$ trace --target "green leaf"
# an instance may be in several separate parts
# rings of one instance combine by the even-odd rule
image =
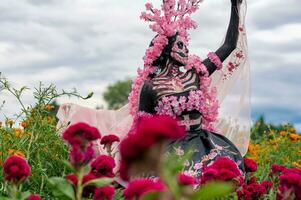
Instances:
[[[148,193],[144,195],[143,194],[142,200],[151,200],[158,199],[160,197],[161,193],[162,192],[150,192]]]
[[[62,161],[62,162],[66,167],[68,169],[72,171],[72,172],[76,172],[75,171],[74,167],[70,164],[71,163],[65,160]]]
[[[26,192],[22,192],[21,195],[21,199],[24,200],[28,199],[28,197],[32,194],[28,191],[24,191]]]
[[[82,175],[83,174],[87,174],[91,171],[91,167],[88,165],[84,166],[81,170]]]
[[[84,187],[89,185],[90,186],[102,187],[107,185],[111,184],[114,179],[110,178],[97,178],[99,179],[95,179],[88,182],[83,185]]]
[[[52,189],[53,195],[60,198],[60,199],[64,197],[66,199],[71,199],[71,200],[75,199],[75,195],[73,187],[66,179],[59,177],[53,177],[48,179],[48,183],[50,184]]]
[[[0,196],[0,199],[3,200],[12,200],[10,198],[2,196]]]
[[[234,188],[234,187],[232,183],[220,182],[212,182],[205,185],[201,186],[201,188],[196,192],[192,195],[191,199],[198,200],[198,199],[207,200],[223,197],[233,192]]]

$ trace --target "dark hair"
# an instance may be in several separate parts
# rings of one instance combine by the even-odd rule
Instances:
[[[152,65],[162,69],[162,67],[166,66],[166,65],[168,58],[170,58],[171,51],[175,41],[178,35],[178,33],[175,34],[175,35],[168,38],[168,44],[163,50],[159,57],[155,60],[153,61]],[[149,47],[153,46],[153,43],[154,39],[159,35],[156,35],[151,42],[149,46]]]

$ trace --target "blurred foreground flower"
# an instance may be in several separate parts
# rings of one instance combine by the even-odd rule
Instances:
[[[28,199],[29,200],[41,200],[41,199],[40,195],[37,195],[31,194]]]
[[[165,186],[162,182],[153,180],[151,179],[137,179],[130,182],[124,191],[123,194],[126,200],[138,200],[142,199],[142,197],[148,193],[157,191],[160,192],[164,191],[165,190]]]
[[[132,176],[142,175],[143,173],[154,174],[158,175],[160,170],[162,161],[162,157],[166,151],[166,147],[169,141],[179,139],[185,136],[185,131],[183,127],[179,126],[177,121],[171,117],[165,116],[155,116],[151,117],[143,117],[139,118],[137,123],[133,130],[133,132],[129,133],[128,137],[123,140],[120,145],[121,164],[120,169],[120,175],[122,179],[127,180]]]
[[[113,200],[113,197],[115,193],[115,188],[112,186],[104,186],[106,187],[101,187],[96,189],[94,193],[93,200]]]

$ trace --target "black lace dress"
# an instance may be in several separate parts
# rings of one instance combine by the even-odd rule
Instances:
[[[204,166],[215,160],[219,157],[228,157],[235,161],[242,172],[244,172],[244,168],[243,159],[239,151],[233,143],[224,136],[220,134],[204,130],[201,125],[202,115],[196,110],[189,111],[184,111],[176,118],[186,127],[187,133],[185,138],[171,142],[169,146],[169,151],[175,151],[177,155],[182,156],[188,149],[193,151],[192,159],[185,163],[186,168],[185,171],[195,176],[199,176],[201,173]],[[156,107],[162,97],[159,99],[157,99],[157,92],[153,88],[152,82],[148,81],[144,85],[141,91],[139,106],[139,110],[145,112],[153,114],[157,114]],[[188,97],[190,91],[182,92],[171,95],[173,98],[175,97],[179,100],[184,97]]]

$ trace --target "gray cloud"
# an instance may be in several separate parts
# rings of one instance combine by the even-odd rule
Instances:
[[[92,107],[105,103],[100,96],[107,85],[125,77],[135,77],[137,67],[142,66],[142,58],[145,50],[154,35],[148,28],[147,24],[139,20],[140,11],[144,10],[144,1],[132,0],[123,1],[113,0],[109,1],[101,0],[94,1],[76,0],[1,0],[0,5],[0,70],[17,86],[27,85],[33,88],[40,80],[46,83],[54,83],[60,88],[69,88],[76,87],[81,92],[85,94],[92,90],[97,93],[94,98],[86,102],[79,101],[75,99],[61,99],[61,102],[71,101]],[[301,44],[301,16],[300,12],[301,2],[297,0],[275,0],[255,1],[249,0],[247,22],[250,58],[252,74],[252,95],[253,117],[263,114],[275,122],[293,121],[301,126],[300,112],[301,108],[299,101],[301,94],[299,87],[301,83],[299,76],[301,72]],[[191,40],[190,51],[203,57],[210,51],[217,49],[221,43],[226,32],[230,11],[230,1],[209,0],[202,3],[200,11],[193,16],[199,24],[199,28],[191,32]],[[15,104],[11,97],[1,94],[0,99],[9,99],[4,111],[10,115],[17,111]],[[26,103],[32,103],[31,93],[24,96]],[[155,0],[153,1],[157,6],[161,1]]]

